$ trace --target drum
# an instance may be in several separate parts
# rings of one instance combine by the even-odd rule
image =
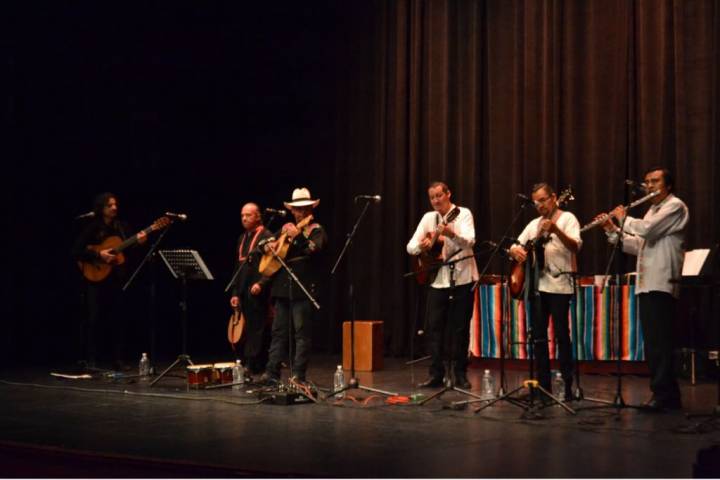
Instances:
[[[188,388],[203,388],[212,382],[213,364],[198,364],[187,366],[187,378]]]
[[[213,383],[220,384],[226,384],[233,383],[233,375],[232,370],[235,364],[234,362],[223,362],[221,363],[215,363],[213,366]]]

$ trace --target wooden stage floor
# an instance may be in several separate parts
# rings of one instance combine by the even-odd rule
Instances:
[[[704,379],[694,386],[682,380],[684,410],[665,414],[650,414],[631,408],[586,409],[595,404],[586,400],[569,404],[580,411],[573,416],[556,406],[541,409],[542,419],[521,419],[522,409],[503,401],[476,414],[472,408],[459,409],[452,403],[468,398],[459,392],[448,392],[424,405],[388,405],[383,398],[358,389],[348,392],[352,399],[286,406],[258,403],[256,392],[235,392],[228,390],[188,391],[183,377],[164,377],[154,388],[126,379],[65,380],[51,377],[49,372],[72,372],[59,366],[28,369],[6,369],[0,372],[0,461],[3,477],[474,477],[690,477],[699,451],[720,444],[720,419],[696,429],[701,420],[686,417],[688,413],[712,413],[717,406],[717,383]],[[358,374],[360,384],[408,395],[420,392],[412,386],[425,378],[425,366],[408,367],[401,359],[386,358],[383,371]],[[613,400],[616,387],[615,375],[584,374],[581,383],[585,396]],[[647,377],[632,375],[623,376],[623,400],[637,406],[648,398]],[[315,356],[308,377],[320,387],[330,387],[336,357]],[[526,375],[522,370],[507,371],[509,389],[519,385]],[[468,375],[475,392],[479,393],[482,368],[472,368]]]

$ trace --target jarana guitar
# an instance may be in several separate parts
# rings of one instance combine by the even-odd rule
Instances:
[[[432,233],[428,232],[427,237],[431,242],[431,246],[429,250],[422,252],[415,257],[414,268],[416,281],[421,285],[431,284],[435,279],[437,275],[438,269],[434,267],[443,262],[442,255],[442,244],[437,242],[440,234],[437,227]],[[454,221],[460,213],[460,209],[456,206],[450,211],[446,217],[438,226],[442,225],[446,225]]]

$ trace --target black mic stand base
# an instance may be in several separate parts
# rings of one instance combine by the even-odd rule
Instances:
[[[330,393],[324,399],[328,399],[333,397],[348,390],[356,389],[388,396],[395,396],[400,395],[395,392],[391,392],[383,390],[370,387],[362,386],[356,378],[350,378],[346,386]]]
[[[151,382],[149,386],[152,387],[174,368],[179,364],[183,362],[186,366],[189,365],[194,365],[189,355],[185,354],[180,354],[174,362],[167,368],[156,378]]]
[[[523,409],[524,411],[520,418],[527,419],[540,419],[544,416],[538,411],[548,406],[542,402],[536,402],[535,398],[536,390],[552,401],[552,403],[561,407],[574,416],[577,412],[560,399],[540,385],[537,380],[524,380],[522,385],[504,395],[488,401],[487,399],[479,400],[489,402],[477,408],[473,413],[477,413],[500,401],[505,401]],[[524,389],[528,389],[528,400],[514,397],[512,395]],[[474,403],[474,400],[467,403]]]

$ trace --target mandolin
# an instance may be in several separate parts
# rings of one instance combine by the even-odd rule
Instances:
[[[265,253],[261,260],[259,267],[259,272],[263,275],[269,277],[276,273],[281,267],[280,262],[276,259],[272,253]],[[283,232],[278,239],[275,248],[275,254],[283,260],[286,256],[291,243],[287,233]],[[313,215],[308,215],[294,226],[299,230],[301,230],[307,226],[313,219]]]
[[[229,319],[227,333],[228,340],[234,348],[236,344],[241,341],[245,330],[245,323],[246,323],[244,315],[239,305],[233,308],[233,312]]]
[[[518,299],[522,297],[525,283],[525,262],[519,262],[513,259],[511,267],[511,271],[509,281],[509,288],[510,294],[513,298]],[[549,235],[528,241],[523,247],[527,251],[533,249],[541,263],[545,263],[541,256],[543,247],[550,239]],[[563,190],[557,200],[558,208],[564,206],[570,201],[575,199],[572,192],[572,187],[569,186],[567,189]]]
[[[78,261],[78,265],[84,277],[91,282],[100,282],[106,279],[110,274],[113,268],[125,262],[125,257],[122,252],[126,249],[138,243],[138,233],[123,241],[121,237],[117,236],[110,236],[103,240],[100,244],[94,245],[89,245],[85,248],[99,253],[104,250],[109,249],[116,255],[111,263],[106,263],[100,259],[93,261]],[[148,227],[142,230],[146,235],[164,228],[172,222],[168,217],[164,216],[159,218]]]
[[[421,253],[415,257],[415,261],[413,265],[417,283],[423,285],[431,284],[437,275],[438,269],[434,267],[443,262],[442,255],[442,244],[437,242],[440,235],[438,227],[432,232],[428,232],[427,237],[430,239],[431,245],[430,249]],[[460,213],[460,209],[456,206],[450,211],[446,217],[439,225],[446,225],[454,221]]]

